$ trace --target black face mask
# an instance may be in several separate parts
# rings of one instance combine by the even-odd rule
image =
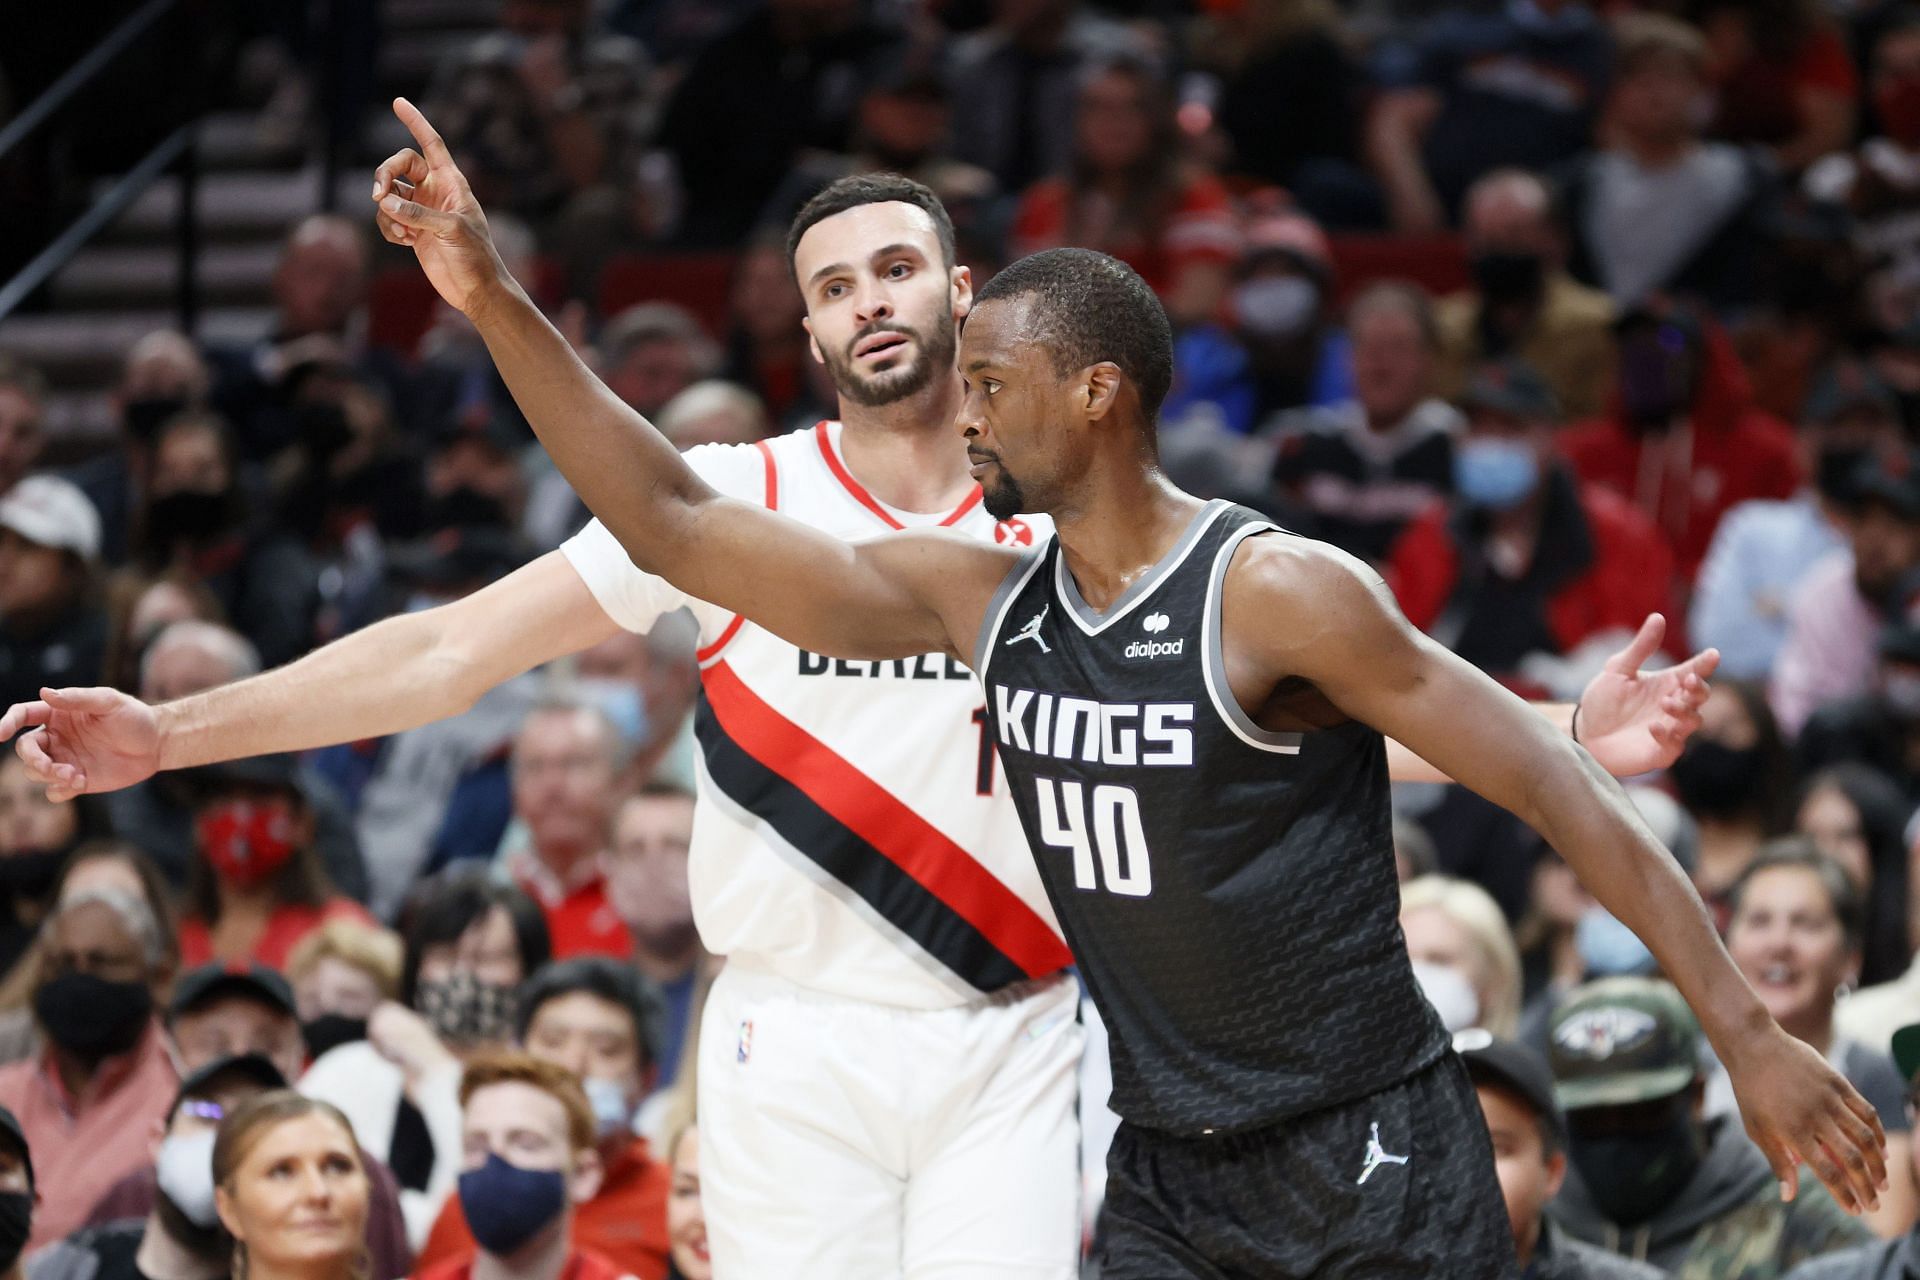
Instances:
[[[112,982],[88,973],[66,973],[42,983],[33,993],[34,1014],[54,1044],[87,1062],[92,1063],[127,1052],[136,1044],[152,1017],[152,993],[144,982]]]
[[[1858,491],[1857,476],[1863,466],[1872,455],[1872,450],[1866,446],[1824,447],[1818,453],[1815,472],[1815,483],[1819,494],[1830,503],[1843,508],[1851,506]]]
[[[1736,749],[1709,739],[1694,739],[1670,767],[1674,782],[1684,806],[1695,812],[1713,816],[1734,816],[1746,811],[1754,802],[1763,783],[1761,754],[1757,748]]]
[[[155,498],[147,508],[146,535],[149,546],[164,548],[180,541],[199,542],[209,540],[237,525],[240,513],[238,495],[232,491],[185,490]]]
[[[303,1023],[302,1028],[303,1037],[309,1056],[316,1059],[328,1051],[341,1045],[366,1040],[369,1021],[365,1018],[350,1018],[343,1015],[328,1013]]]
[[[1674,1118],[1658,1132],[1583,1138],[1577,1135],[1569,1137],[1568,1156],[1598,1208],[1616,1225],[1634,1225],[1644,1221],[1665,1206],[1691,1180],[1705,1156],[1704,1134],[1683,1108],[1676,1106]]]
[[[1538,300],[1544,287],[1545,261],[1539,255],[1507,252],[1489,252],[1475,255],[1469,264],[1473,279],[1486,304],[1492,306],[1533,303]]]
[[[36,900],[44,897],[51,891],[71,850],[64,848],[24,851],[0,858],[0,895],[17,900]]]
[[[18,1258],[30,1234],[33,1205],[32,1192],[0,1192],[0,1273],[10,1270]]]
[[[127,402],[122,411],[123,425],[129,436],[143,445],[150,444],[161,426],[188,407],[184,399],[176,397],[150,397]]]

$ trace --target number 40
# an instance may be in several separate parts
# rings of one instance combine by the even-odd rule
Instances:
[[[1037,780],[1041,835],[1045,844],[1072,852],[1076,887],[1082,890],[1099,890],[1102,878],[1107,891],[1127,896],[1148,896],[1152,888],[1150,861],[1136,792],[1131,787],[1109,784],[1094,785],[1089,798],[1082,783],[1041,778]]]

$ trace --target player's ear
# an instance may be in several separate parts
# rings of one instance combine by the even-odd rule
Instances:
[[[1083,373],[1084,383],[1084,405],[1089,420],[1097,420],[1107,415],[1112,409],[1118,397],[1123,382],[1119,368],[1111,362],[1104,361],[1088,367]]]
[[[955,266],[950,270],[954,317],[956,322],[965,318],[970,312],[973,300],[973,288],[970,268],[965,266]]]
[[[808,336],[808,346],[812,356],[816,363],[824,364],[825,360],[811,326],[810,318],[803,318],[802,325]]]

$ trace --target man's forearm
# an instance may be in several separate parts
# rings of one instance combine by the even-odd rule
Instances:
[[[1397,783],[1450,783],[1454,781],[1447,773],[1398,741],[1389,738],[1386,743],[1390,780]],[[1575,703],[1533,703],[1528,704],[1559,732],[1572,734]]]
[[[571,346],[510,277],[502,277],[469,312],[514,399],[559,469],[587,506],[616,537],[639,568],[664,576],[698,503],[713,495],[665,437],[610,391],[579,358]]]
[[[160,769],[175,769],[272,752],[295,751],[400,732],[466,709],[479,692],[450,659],[441,657],[437,630],[420,614],[406,614],[371,625],[278,669],[155,707],[160,733]]]
[[[1703,1029],[1723,1060],[1733,1054],[1743,1035],[1767,1024],[1768,1015],[1728,955],[1694,886],[1673,858],[1667,855],[1618,784],[1585,752],[1561,738],[1536,756],[1536,766],[1528,771],[1530,813],[1522,814],[1563,857],[1595,898],[1640,937],[1701,1019]]]

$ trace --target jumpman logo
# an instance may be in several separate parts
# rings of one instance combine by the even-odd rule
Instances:
[[[1021,631],[1009,638],[1006,642],[1008,646],[1023,640],[1032,640],[1043,654],[1051,654],[1051,648],[1039,632],[1051,608],[1049,603],[1023,627]]]
[[[1406,1165],[1410,1158],[1406,1155],[1395,1155],[1387,1153],[1382,1146],[1379,1131],[1379,1126],[1377,1122],[1371,1124],[1371,1136],[1367,1144],[1365,1164],[1355,1185],[1364,1184],[1375,1171],[1383,1164]]]

